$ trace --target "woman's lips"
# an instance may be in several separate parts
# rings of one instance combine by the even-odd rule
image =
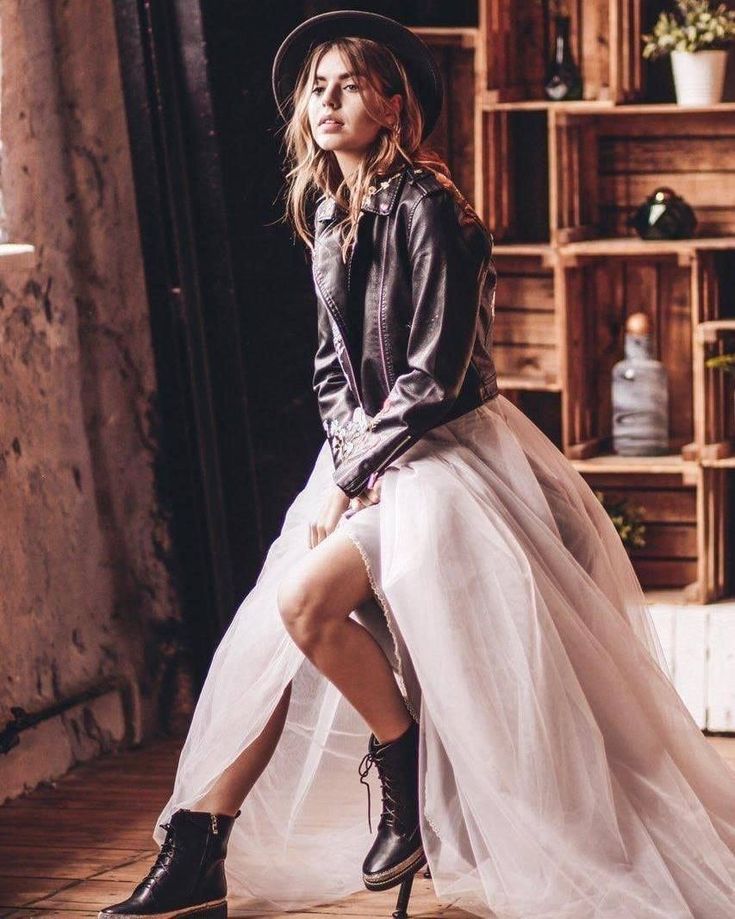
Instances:
[[[320,124],[320,128],[324,131],[330,132],[340,130],[343,126],[342,122],[330,121],[325,121]]]

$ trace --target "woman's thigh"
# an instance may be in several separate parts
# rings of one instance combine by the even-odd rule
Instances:
[[[373,596],[367,572],[361,555],[351,538],[337,528],[309,552],[279,584],[277,601],[281,615],[287,627],[297,627],[301,625],[316,626],[347,618],[350,612]]]

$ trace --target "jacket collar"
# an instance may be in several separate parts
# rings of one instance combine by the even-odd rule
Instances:
[[[369,186],[372,191],[365,197],[360,210],[365,211],[387,217],[393,213],[400,191],[410,167],[407,163],[398,171],[378,184]],[[332,219],[336,211],[344,212],[342,208],[337,206],[336,200],[332,197],[325,195],[320,199],[315,216],[319,221]]]

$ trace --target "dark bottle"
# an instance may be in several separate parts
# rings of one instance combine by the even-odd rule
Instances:
[[[583,87],[581,75],[572,55],[569,36],[570,28],[570,16],[555,15],[555,47],[553,56],[547,70],[544,87],[545,95],[552,101],[581,100]]]

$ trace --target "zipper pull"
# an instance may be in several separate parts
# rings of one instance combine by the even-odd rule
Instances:
[[[213,835],[218,835],[218,829],[217,818],[216,814],[211,814],[211,826]]]

